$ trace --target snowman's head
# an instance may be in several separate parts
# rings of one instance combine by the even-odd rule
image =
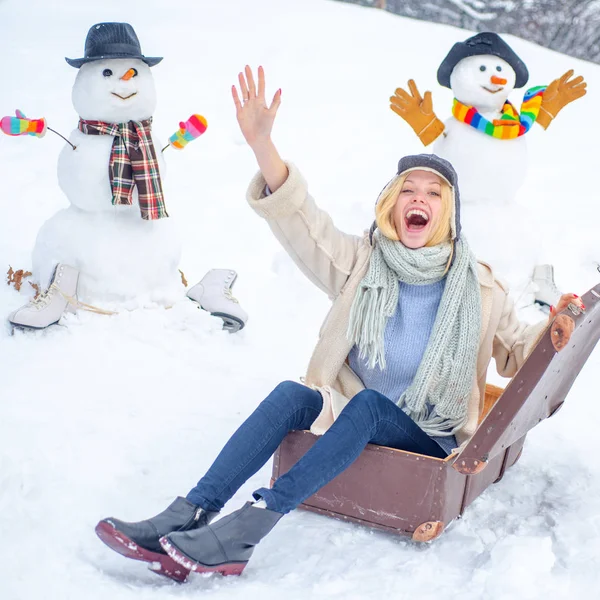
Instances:
[[[72,92],[72,99],[75,110],[82,119],[103,121],[109,123],[121,123],[133,120],[140,121],[151,117],[156,107],[156,94],[153,77],[149,66],[140,59],[119,58],[113,59],[95,60],[82,65],[75,80]]]
[[[452,71],[450,78],[450,86],[457,100],[466,105],[473,106],[479,110],[500,110],[515,86],[516,78],[516,73],[507,61],[497,56],[489,55],[478,55],[465,58],[459,61]]]

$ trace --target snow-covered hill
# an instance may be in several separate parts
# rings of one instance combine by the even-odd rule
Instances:
[[[184,299],[169,310],[148,308],[109,317],[81,313],[44,332],[11,334],[7,326],[0,329],[0,598],[8,600],[107,600],[187,598],[333,598],[558,599],[594,597],[600,583],[600,467],[594,459],[600,409],[597,399],[598,352],[593,354],[559,414],[530,433],[522,460],[435,543],[423,547],[393,536],[299,512],[286,517],[260,546],[241,578],[195,577],[180,587],[111,552],[94,536],[94,523],[110,514],[132,521],[151,516],[194,485],[237,425],[279,381],[302,376],[329,301],[306,281],[244,201],[245,187],[257,167],[237,128],[229,91],[243,65],[265,65],[269,91],[284,90],[274,137],[284,156],[299,164],[316,198],[344,230],[360,232],[371,223],[376,195],[394,173],[399,156],[422,150],[411,129],[388,109],[388,96],[411,76],[434,93],[435,110],[443,120],[450,114],[451,93],[436,84],[435,71],[451,45],[471,33],[401,18],[386,13],[322,0],[208,0],[60,2],[6,0],[0,4],[0,46],[3,64],[0,114],[20,108],[30,117],[46,116],[52,127],[66,134],[77,124],[69,93],[76,73],[62,57],[80,57],[89,25],[102,21],[128,21],[135,26],[146,55],[166,57],[154,70],[159,98],[154,130],[165,140],[187,116],[198,111],[208,117],[209,132],[181,153],[169,150],[166,190],[171,215],[179,224],[184,250],[182,269],[192,283],[212,267],[232,267],[240,274],[234,291],[251,316],[247,328],[236,336],[220,331],[220,323]],[[532,85],[549,82],[572,66],[588,80],[590,93],[564,111],[548,130],[529,133],[530,175],[514,206],[489,209],[472,233],[481,257],[493,263],[513,287],[525,320],[541,319],[525,286],[534,263],[554,262],[560,288],[583,292],[600,279],[593,262],[600,259],[597,162],[599,68],[512,38],[510,42],[529,66]],[[49,133],[43,140],[0,137],[0,269],[28,267],[36,233],[44,221],[68,203],[56,184],[56,161],[63,142]],[[230,505],[235,509],[270,478],[268,465],[241,489]],[[28,293],[1,285],[1,318],[25,301]],[[515,215],[510,230],[498,231],[497,215]],[[499,164],[497,177],[511,177]]]

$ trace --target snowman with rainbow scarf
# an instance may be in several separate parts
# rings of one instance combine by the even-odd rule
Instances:
[[[414,81],[408,81],[409,92],[399,87],[390,99],[390,108],[409,124],[425,146],[435,141],[433,152],[451,162],[459,175],[461,188],[461,199],[465,203],[482,203],[505,204],[510,202],[525,179],[527,168],[526,135],[537,121],[545,130],[563,107],[586,94],[586,84],[581,76],[572,79],[573,71],[569,71],[548,86],[538,86],[526,90],[520,112],[508,100],[511,91],[526,86],[529,76],[526,65],[502,38],[493,32],[481,32],[463,42],[456,42],[439,67],[437,74],[437,83],[452,90],[454,97],[452,116],[443,124],[433,112],[431,92],[426,92],[422,98]],[[511,177],[498,177],[499,163]]]
[[[546,86],[532,87],[526,91],[519,111],[507,99],[514,88],[522,88],[528,83],[529,75],[526,65],[502,38],[493,32],[483,32],[455,44],[439,66],[437,78],[439,84],[452,90],[454,97],[451,117],[443,124],[433,112],[431,92],[427,91],[422,97],[413,79],[408,82],[409,92],[399,87],[390,99],[390,108],[410,125],[425,146],[435,141],[433,152],[451,162],[459,175],[462,202],[467,206],[464,212],[468,223],[470,215],[475,226],[480,224],[478,217],[490,218],[492,210],[497,209],[496,216],[508,215],[508,211],[497,208],[511,203],[526,177],[528,164],[526,136],[536,122],[546,130],[560,110],[586,93],[586,84],[581,76],[573,78],[572,69]],[[560,293],[554,284],[552,265],[539,265],[534,272],[534,279],[544,290],[535,297],[539,304],[557,304],[551,299],[560,297]],[[468,228],[475,237],[477,227],[473,226]],[[490,233],[481,231],[481,235],[486,236]]]
[[[169,306],[183,296],[185,280],[178,268],[182,247],[175,224],[168,215],[162,183],[165,167],[162,151],[170,147],[180,150],[206,130],[206,120],[200,115],[192,115],[169,140],[163,148],[153,133],[152,115],[156,106],[156,93],[151,69],[163,58],[143,56],[137,35],[129,23],[98,23],[90,28],[85,43],[85,57],[65,60],[78,71],[72,93],[73,104],[80,118],[68,140],[48,126],[45,119],[29,119],[19,110],[14,117],[1,118],[0,128],[5,134],[43,137],[47,131],[54,131],[67,142],[58,159],[59,184],[71,205],[58,212],[41,226],[33,251],[33,274],[41,293],[7,318],[17,328],[42,329],[58,322],[65,313],[80,309],[107,314],[113,314],[89,303],[110,303],[111,307]],[[247,316],[230,292],[237,275],[232,269],[211,269],[198,284],[187,291],[187,295],[205,310],[222,319],[224,328],[232,332],[244,327]]]

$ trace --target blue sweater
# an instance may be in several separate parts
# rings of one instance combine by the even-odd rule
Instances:
[[[359,351],[357,347],[353,347],[349,355],[349,365],[359,377],[366,388],[375,390],[396,402],[412,382],[422,359],[431,334],[445,285],[445,278],[435,284],[425,285],[410,285],[399,282],[399,299],[396,313],[387,321],[384,337],[386,367],[383,371],[377,366],[371,370],[365,361],[359,358]],[[457,446],[455,436],[437,437],[430,436],[448,453]]]

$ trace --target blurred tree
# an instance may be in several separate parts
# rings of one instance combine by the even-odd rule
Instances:
[[[408,0],[339,0],[383,9],[401,15],[418,19],[451,25],[476,31],[494,31],[500,33],[509,33],[566,54],[600,63],[600,0]]]

